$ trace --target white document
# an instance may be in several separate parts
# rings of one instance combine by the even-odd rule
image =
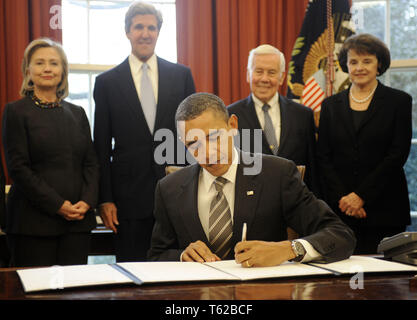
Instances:
[[[344,274],[350,274],[360,272],[394,272],[417,271],[417,266],[415,266],[389,261],[370,257],[362,256],[357,256],[353,255],[348,259],[328,264],[324,264],[310,263],[311,265],[315,265],[320,267],[324,267],[338,272]]]
[[[223,260],[225,261],[208,262],[204,263],[188,262],[142,262],[120,263],[118,264],[145,283],[148,282],[196,281],[219,280],[251,280],[255,279],[284,277],[332,274],[332,272],[307,265],[298,263],[286,262],[281,265],[272,267],[250,268],[244,268],[233,260]]]
[[[72,287],[77,287],[97,285],[129,283],[133,281],[109,265],[105,264],[99,264],[97,265],[85,265],[63,266],[55,266],[51,267],[17,270],[19,276],[23,285],[25,292],[60,289]]]
[[[330,264],[323,264],[311,263],[307,264],[288,262],[272,267],[260,267],[244,268],[233,260],[220,261],[207,263],[189,262],[136,262],[120,263],[116,265],[101,264],[97,265],[57,266],[51,267],[17,270],[25,292],[48,290],[87,286],[130,283],[132,284],[195,281],[239,281],[272,278],[310,276],[318,275],[349,274],[360,272],[392,272],[417,271],[417,267],[369,257],[353,256],[348,259]]]
[[[304,264],[291,262],[285,262],[279,266],[267,267],[257,267],[245,268],[238,264],[233,260],[227,260],[225,261],[220,261],[205,263],[207,265],[229,274],[233,275],[240,280],[249,280],[269,278],[291,277],[331,274],[333,272]]]
[[[307,265],[288,262],[276,267],[254,268],[244,268],[233,260],[208,263],[186,262],[130,262],[117,264],[119,270],[107,264],[91,265],[63,266],[17,270],[19,276],[26,292],[61,289],[65,288],[112,284],[135,283],[133,279],[137,279],[136,283],[150,283],[196,281],[236,281],[271,278],[331,274],[331,272]]]
[[[129,262],[118,264],[145,283],[150,282],[170,282],[197,281],[220,280],[239,280],[236,276],[231,275],[210,267],[205,264],[196,262]]]

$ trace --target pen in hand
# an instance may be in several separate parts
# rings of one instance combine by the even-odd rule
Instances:
[[[240,241],[246,241],[247,225],[245,222],[243,225],[242,236],[242,240]]]
[[[246,241],[247,233],[247,223],[243,223],[242,236],[242,237],[241,241],[244,242]],[[242,261],[239,261],[238,255],[243,254],[246,250],[244,249],[242,250],[240,250],[235,251],[235,258],[236,262],[240,263],[241,265]],[[246,267],[251,267],[247,259],[246,262]],[[239,246],[239,245],[240,244],[236,245]],[[236,248],[234,249],[236,250]]]

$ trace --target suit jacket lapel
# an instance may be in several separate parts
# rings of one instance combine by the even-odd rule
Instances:
[[[128,103],[129,107],[136,117],[142,122],[148,127],[142,108],[138,94],[133,80],[129,63],[128,58],[120,65],[118,70],[120,74],[120,80],[118,84],[124,96]],[[151,134],[148,128],[149,136]]]
[[[248,123],[249,124],[249,128],[254,129],[258,129],[262,130],[262,137],[263,151],[268,150],[268,154],[272,154],[271,150],[268,143],[265,135],[262,129],[256,112],[254,103],[251,95],[249,96],[248,96],[246,100],[246,104],[242,111],[242,113],[245,119]]]
[[[251,128],[257,129],[261,129],[261,127],[255,108],[254,103],[251,96],[248,96],[245,101],[246,105],[242,109],[242,113],[245,119],[248,123]]]
[[[200,221],[198,213],[198,186],[200,167],[197,163],[191,167],[191,173],[186,181],[181,185],[182,191],[179,197],[179,201],[177,202],[181,204],[180,214],[186,227],[188,231],[191,236],[192,241],[200,240],[204,242],[209,246],[209,242]]]
[[[356,140],[356,135],[353,123],[353,121],[349,100],[349,89],[348,89],[339,96],[339,101],[341,113],[342,122],[343,122],[346,128],[348,133],[352,139],[352,140]]]
[[[157,106],[154,131],[161,127],[164,119],[167,115],[167,112],[163,110],[164,106],[170,105],[169,101],[171,96],[170,95],[173,90],[167,90],[172,84],[176,80],[171,78],[168,68],[165,62],[161,58],[157,57],[158,71],[158,99]]]
[[[358,132],[365,126],[380,108],[378,106],[381,104],[383,104],[385,92],[384,87],[379,81],[378,84],[377,88],[368,108],[368,110],[365,115],[365,116],[358,129]]]
[[[260,196],[262,191],[262,183],[257,180],[257,175],[243,175],[243,169],[246,165],[241,160],[238,166],[236,175],[235,192],[234,218],[233,221],[233,245],[241,240],[243,223],[247,223],[248,230],[250,230],[251,225],[256,213]]]
[[[279,145],[278,156],[280,153],[284,148],[285,143],[286,143],[289,130],[289,127],[292,125],[288,122],[293,118],[288,114],[291,112],[290,107],[288,104],[288,100],[284,97],[280,95],[279,96],[280,115],[281,119],[281,128]]]

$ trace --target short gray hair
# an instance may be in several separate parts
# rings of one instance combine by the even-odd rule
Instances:
[[[280,67],[280,74],[281,74],[286,71],[285,70],[285,57],[283,53],[280,50],[273,46],[268,44],[263,44],[251,50],[249,54],[248,61],[247,70],[252,70],[254,57],[255,55],[270,54],[274,54],[279,56],[280,62],[279,69]]]
[[[132,25],[132,19],[137,15],[153,15],[156,17],[158,30],[161,30],[162,25],[163,21],[162,13],[158,10],[151,4],[139,1],[134,1],[130,6],[125,16],[125,33],[129,33],[131,25]]]
[[[201,92],[199,93],[195,93],[189,96],[182,101],[179,106],[176,112],[175,118],[176,122],[181,121],[186,121],[195,119],[207,110],[211,110],[215,112],[221,116],[227,122],[229,118],[229,114],[227,109],[222,99],[215,95],[210,93]]]

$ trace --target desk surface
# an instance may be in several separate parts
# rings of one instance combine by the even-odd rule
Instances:
[[[25,294],[15,269],[0,269],[0,300],[12,299],[17,300],[86,300],[90,299],[99,300],[233,300],[417,300],[417,287],[410,285],[410,280],[414,275],[409,273],[376,275],[367,274],[363,275],[363,283],[352,280],[351,276],[278,279],[238,282],[206,282],[174,284],[149,284],[141,286],[127,285],[77,288]],[[357,286],[363,284],[363,288],[351,289],[351,282]]]

